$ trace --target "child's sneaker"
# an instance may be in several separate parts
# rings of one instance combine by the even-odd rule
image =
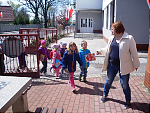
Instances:
[[[75,87],[73,90],[72,88],[72,92],[75,92],[76,91]]]
[[[51,68],[50,67],[50,72],[54,75],[55,75],[55,71]]]
[[[45,72],[44,75],[47,76],[48,76],[47,72]]]
[[[59,75],[63,77],[66,75],[64,74]]]
[[[81,77],[83,76],[79,76],[79,81],[81,81]]]
[[[88,80],[84,79],[84,83],[87,83],[87,81]]]

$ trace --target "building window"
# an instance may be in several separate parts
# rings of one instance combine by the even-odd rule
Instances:
[[[81,19],[81,27],[87,27],[87,19]]]
[[[114,19],[113,14],[113,2],[111,2],[110,7],[110,28],[111,30],[111,25],[113,22],[113,17]]]
[[[89,18],[89,28],[92,27],[92,18]]]

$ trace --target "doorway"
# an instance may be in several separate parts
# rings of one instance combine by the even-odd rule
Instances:
[[[81,18],[80,21],[80,32],[83,33],[93,33],[93,18]]]

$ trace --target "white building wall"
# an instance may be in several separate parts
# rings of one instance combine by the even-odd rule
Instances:
[[[137,44],[148,44],[149,42],[149,9],[146,0],[115,0],[114,18],[114,21],[121,21],[123,24],[126,30],[124,30],[133,36]],[[112,17],[107,15],[107,12],[110,15],[112,15],[113,12],[111,12],[112,9],[107,7],[110,7],[110,2],[111,4],[112,0],[103,0],[103,9],[104,13],[103,34],[108,40],[111,35],[111,31],[108,26],[106,25],[110,26]],[[107,20],[108,20],[108,24],[107,25]],[[109,11],[106,10],[109,9]],[[110,10],[110,14],[109,12]]]
[[[102,9],[102,0],[76,0],[76,7],[77,11],[79,9]]]
[[[111,34],[111,29],[110,25],[112,24],[112,5],[110,3],[113,1],[111,0],[104,0],[106,1],[102,3],[106,3],[103,5],[106,7],[103,7],[104,15],[103,26],[104,24],[103,29],[103,35],[107,38],[109,38],[110,37],[112,33]]]
[[[129,34],[133,35],[134,38],[137,44],[148,44],[149,42],[149,7],[148,9],[147,1],[145,0],[118,0],[116,3],[116,11],[117,9],[116,16],[116,20],[118,21],[122,21],[122,23],[123,23],[126,30]],[[136,2],[136,6],[135,4]]]
[[[103,0],[103,4],[102,9],[103,10],[114,0]]]

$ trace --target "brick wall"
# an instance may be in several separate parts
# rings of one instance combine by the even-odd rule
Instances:
[[[145,73],[144,84],[150,91],[150,44],[149,46],[148,52],[147,65]],[[149,38],[149,45],[150,43],[150,36]]]

